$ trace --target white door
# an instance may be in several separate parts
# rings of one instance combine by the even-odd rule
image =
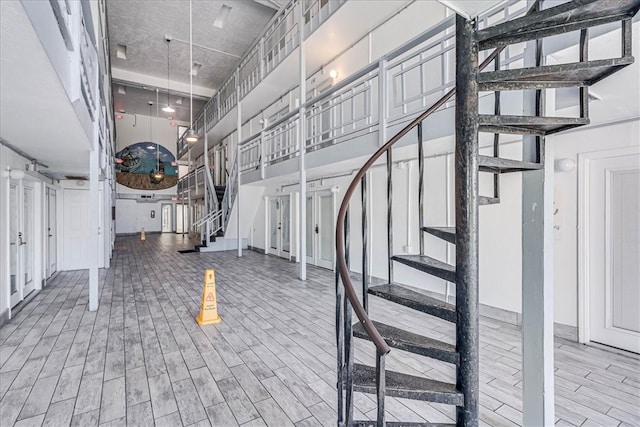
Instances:
[[[20,242],[18,236],[20,225],[18,221],[19,217],[19,207],[18,186],[18,182],[10,181],[9,203],[10,243],[10,262],[9,266],[10,272],[10,302],[12,307],[22,300],[21,291],[21,280],[19,252]]]
[[[334,234],[335,230],[334,217],[334,194],[329,191],[315,192],[307,196],[307,262],[313,265],[330,269],[334,269]]]
[[[162,224],[162,232],[172,232],[172,225],[173,217],[172,213],[173,209],[173,205],[169,204],[162,204],[162,219],[161,217]]]
[[[269,248],[268,253],[289,259],[291,258],[290,253],[291,219],[291,207],[290,196],[268,198],[269,228]]]
[[[35,191],[32,183],[25,181],[11,181],[9,194],[10,264],[10,303],[12,307],[21,301],[31,292],[35,289],[34,273],[35,249],[34,245],[35,229]]]
[[[62,247],[63,263],[64,269],[68,270],[85,269],[89,267],[89,249],[88,242],[89,230],[88,217],[87,213],[89,209],[89,191],[82,190],[64,189],[63,216],[63,243]]]
[[[47,264],[47,278],[50,278],[57,270],[57,232],[56,225],[57,227],[56,206],[56,190],[51,188],[47,188]]]
[[[589,182],[588,223],[588,257],[587,274],[589,290],[589,324],[591,341],[597,342],[630,351],[640,353],[640,311],[638,307],[640,300],[640,212],[640,153],[589,160],[588,177]]]
[[[186,204],[176,204],[176,233],[181,234],[185,233],[185,231],[188,226],[188,209]]]
[[[32,182],[23,181],[22,219],[22,237],[19,233],[19,240],[21,252],[23,273],[24,278],[22,299],[35,289],[34,273],[35,257],[35,247],[34,243],[35,237],[35,194]]]

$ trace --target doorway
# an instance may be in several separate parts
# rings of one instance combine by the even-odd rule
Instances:
[[[57,217],[56,213],[57,205],[57,197],[55,189],[47,187],[46,192],[47,214],[47,260],[46,275],[47,279],[53,276],[57,270]]]
[[[581,341],[592,341],[640,354],[640,313],[636,304],[640,299],[640,265],[637,261],[640,257],[640,153],[637,147],[629,149],[590,153],[583,157],[583,176],[580,180],[582,186],[580,194],[583,199],[580,206],[582,227],[580,247],[583,252],[580,258],[580,270],[583,275],[583,297],[581,301],[582,311],[585,318],[581,317]]]
[[[173,204],[162,204],[161,207],[161,225],[162,223],[161,230],[163,233],[168,232],[173,232]]]
[[[291,204],[291,198],[289,195],[283,196],[268,198],[269,243],[269,248],[268,253],[276,255],[284,258],[291,259]]]
[[[34,271],[35,205],[35,194],[33,183],[26,181],[17,181],[11,180],[9,196],[10,262],[10,301],[11,307],[16,305],[35,289]]]
[[[334,241],[335,203],[334,194],[330,191],[320,191],[307,194],[306,206],[307,226],[306,235],[307,263],[317,266],[330,269],[334,269]]]
[[[176,234],[185,234],[189,226],[188,221],[188,205],[184,204],[176,204]]]

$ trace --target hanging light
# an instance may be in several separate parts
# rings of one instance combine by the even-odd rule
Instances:
[[[193,66],[193,33],[192,10],[192,0],[189,0],[189,33],[190,63],[189,67],[190,67],[189,73],[190,79],[190,123],[193,127],[193,73],[190,71]],[[190,129],[185,139],[188,143],[194,143],[198,141],[198,137],[194,130]]]
[[[155,147],[151,145],[146,148],[154,148],[155,148],[156,154],[156,166],[155,171],[150,173],[150,180],[152,184],[159,184],[164,178],[164,165],[159,161],[160,153],[159,144],[156,142]],[[149,101],[150,112],[149,117],[150,143],[152,140],[152,108],[153,102]],[[156,89],[156,117],[158,117],[158,89]]]
[[[171,107],[170,102],[170,47],[170,43],[171,39],[167,36],[165,39],[167,43],[167,105],[161,109],[165,112],[170,113],[176,112],[175,111],[175,109]]]

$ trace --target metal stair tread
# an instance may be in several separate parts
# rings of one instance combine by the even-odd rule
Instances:
[[[455,305],[443,301],[412,290],[400,285],[392,283],[370,287],[368,291],[370,294],[396,303],[436,317],[454,323],[457,321],[457,317]]]
[[[589,118],[583,118],[550,117],[534,116],[495,115],[478,114],[479,129],[481,132],[500,133],[545,135],[589,124]]]
[[[456,351],[455,346],[432,338],[427,337],[392,326],[375,321],[371,321],[375,327],[389,346],[395,348],[415,354],[417,354],[457,365],[459,361],[459,355]],[[353,326],[353,335],[358,338],[371,340],[360,322]]]
[[[592,85],[634,62],[634,58],[629,56],[618,58],[606,59],[566,64],[559,64],[526,68],[483,72],[478,75],[479,91],[485,91],[531,89],[554,88],[572,86],[588,86]]]
[[[490,156],[479,155],[479,167],[480,171],[488,172],[501,173],[516,172],[541,169],[544,164],[539,163],[508,159]]]
[[[483,196],[479,196],[479,205],[483,206],[490,205],[499,204],[501,200],[497,197]]]
[[[463,395],[457,391],[456,386],[453,384],[386,370],[385,373],[385,386],[386,396],[395,397],[461,406],[463,405],[464,401]],[[358,364],[354,364],[353,383],[355,392],[376,393],[376,370],[374,367]]]
[[[443,279],[450,282],[455,283],[455,266],[446,263],[425,255],[394,255],[391,259],[395,261]]]
[[[426,232],[442,239],[450,243],[455,244],[456,236],[455,227],[428,227],[424,226],[426,227],[422,227],[422,231]]]
[[[476,32],[476,39],[481,50],[542,38],[617,21],[633,17],[640,7],[640,1],[636,0],[603,1],[599,0],[581,0],[569,2],[483,29]]]

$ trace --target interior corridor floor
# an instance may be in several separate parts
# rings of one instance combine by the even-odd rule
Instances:
[[[192,246],[180,236],[149,234],[145,243],[134,236],[117,238],[111,269],[101,271],[100,304],[98,312],[88,312],[88,271],[62,272],[0,331],[0,426],[123,426],[237,426],[336,426],[334,307],[334,274],[327,270],[310,268],[307,282],[297,280],[297,264],[246,250],[241,260],[232,252],[179,254],[177,250]],[[556,339],[555,385],[557,425],[596,426],[640,426],[640,358]],[[483,317],[481,323],[481,418],[484,425],[509,426],[522,424],[522,389],[520,333],[518,327]],[[450,324],[371,297],[371,317],[452,343],[455,331]],[[450,406],[390,398],[386,402],[388,420],[449,422],[454,412]],[[452,382],[454,373],[451,365],[393,350],[387,360],[388,369]],[[219,308],[222,323],[200,327],[193,321],[199,310],[205,268],[215,268]],[[373,396],[356,394],[355,419],[375,418],[376,411]],[[372,344],[356,339],[356,361],[374,365]]]

